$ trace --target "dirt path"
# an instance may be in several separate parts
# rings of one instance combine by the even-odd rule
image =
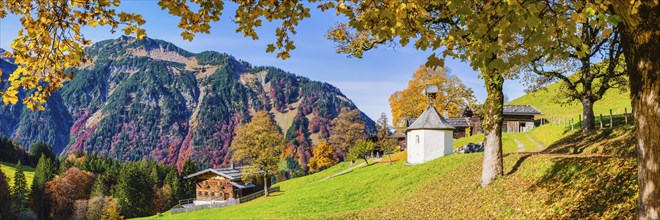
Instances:
[[[361,163],[355,166],[349,168],[338,173],[331,175],[319,180],[314,182],[315,183],[317,183],[328,179],[331,178],[344,174],[351,171],[352,170],[366,165],[366,163],[364,162]]]
[[[529,136],[530,135],[525,134],[526,137],[533,143],[537,146],[537,151],[542,151],[545,147],[545,146],[536,140]]]
[[[515,138],[513,139],[516,144],[518,148],[518,152],[524,152],[525,150],[525,145],[521,143],[518,139]]]

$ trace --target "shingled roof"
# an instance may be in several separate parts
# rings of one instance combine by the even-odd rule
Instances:
[[[464,118],[460,117],[461,118],[448,118],[446,119],[449,124],[454,127],[470,127],[470,125],[467,120],[468,119]]]
[[[224,177],[230,180],[231,181],[240,181],[242,177],[242,172],[243,167],[239,166],[238,167],[230,168],[232,167],[224,168],[211,168],[200,171],[189,175],[185,177],[186,179],[195,177],[196,176],[206,173],[211,172]]]
[[[428,107],[407,129],[407,131],[412,130],[419,130],[423,129],[430,130],[452,130],[455,128],[449,124],[437,111],[434,107]]]
[[[531,105],[504,105],[503,107],[503,111],[504,115],[534,115],[541,114],[541,112],[537,109]]]

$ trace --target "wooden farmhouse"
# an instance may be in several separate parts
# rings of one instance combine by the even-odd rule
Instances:
[[[211,168],[200,171],[185,177],[187,179],[191,178],[196,180],[196,197],[195,204],[201,204],[216,201],[224,201],[232,199],[237,199],[263,189],[263,185],[259,186],[251,183],[244,183],[242,180],[242,167],[239,166],[233,167],[234,166],[226,168]]]

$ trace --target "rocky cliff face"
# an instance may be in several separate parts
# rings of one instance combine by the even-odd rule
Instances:
[[[75,70],[76,76],[48,101],[46,111],[32,112],[19,104],[12,106],[0,106],[0,134],[9,136],[26,146],[36,141],[45,141],[53,145],[58,152],[68,153],[82,151],[104,155],[123,160],[138,160],[142,158],[150,158],[164,163],[181,165],[188,157],[204,166],[227,164],[231,156],[228,152],[236,126],[249,121],[251,113],[261,110],[270,110],[289,142],[289,161],[303,166],[311,155],[311,145],[329,136],[330,122],[343,107],[355,109],[355,105],[336,88],[331,85],[295,75],[273,67],[257,67],[226,54],[215,52],[190,53],[168,42],[146,38],[142,42],[128,36],[113,40],[100,41],[87,49],[90,62]],[[2,58],[0,63],[4,80],[15,67],[10,60]],[[375,130],[374,122],[363,114],[368,133]]]

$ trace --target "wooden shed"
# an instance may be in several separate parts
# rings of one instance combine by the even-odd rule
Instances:
[[[531,131],[534,127],[534,119],[536,115],[540,115],[542,113],[540,111],[531,105],[503,105],[503,113],[504,117],[503,124],[503,132],[527,132]]]

